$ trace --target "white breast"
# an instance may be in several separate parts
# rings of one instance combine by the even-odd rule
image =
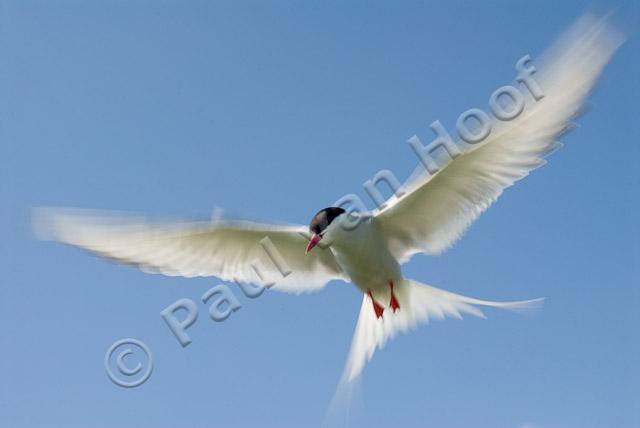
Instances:
[[[355,229],[344,227],[336,220],[330,225],[326,235],[327,241],[331,243],[330,247],[335,256],[338,263],[352,281],[356,285],[364,292],[382,290],[388,290],[389,280],[399,284],[402,278],[399,264],[388,250],[386,243],[375,224],[375,220],[370,218],[362,221]]]

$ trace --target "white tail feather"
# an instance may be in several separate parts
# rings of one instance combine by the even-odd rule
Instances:
[[[478,306],[487,306],[517,311],[526,311],[540,307],[543,298],[523,301],[507,302],[497,302],[477,299],[460,295],[411,280],[405,280],[393,289],[400,304],[400,309],[394,313],[387,307],[382,318],[377,319],[373,309],[371,300],[368,294],[364,296],[349,355],[343,376],[343,381],[351,381],[359,375],[367,362],[371,359],[376,349],[384,348],[386,342],[400,333],[415,328],[418,324],[427,323],[432,319],[443,319],[447,317],[461,318],[464,313],[486,318]]]

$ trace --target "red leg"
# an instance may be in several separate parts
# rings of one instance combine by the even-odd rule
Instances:
[[[381,305],[376,302],[372,295],[371,291],[369,289],[368,294],[372,301],[374,310],[377,318],[378,318],[382,317],[384,310],[384,309]]]
[[[393,281],[389,281],[390,291],[391,295],[390,302],[390,306],[394,312],[400,308],[400,306],[398,301],[394,293],[394,285]]]

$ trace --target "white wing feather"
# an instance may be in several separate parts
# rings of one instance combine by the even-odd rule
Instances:
[[[214,276],[224,280],[255,284],[263,286],[273,283],[272,289],[296,293],[319,290],[331,279],[343,279],[343,275],[330,250],[318,247],[305,256],[306,237],[307,231],[304,226],[285,226],[260,224],[246,221],[234,221],[216,220],[209,222],[199,222],[164,224],[151,223],[142,218],[76,210],[60,210],[42,208],[34,211],[34,224],[41,238],[55,240],[86,249],[96,254],[122,263],[135,265],[147,272],[186,277],[205,276]],[[289,269],[280,270],[265,248],[260,243],[265,237],[269,238],[281,258]]]
[[[534,76],[545,96],[537,102],[529,95],[522,115],[510,122],[494,121],[491,133],[486,139],[455,159],[434,175],[429,176],[421,165],[404,186],[406,194],[399,199],[392,197],[375,217],[387,239],[393,255],[402,262],[419,252],[436,255],[450,247],[482,213],[499,197],[503,190],[527,175],[533,169],[545,163],[543,157],[558,146],[556,139],[571,127],[571,120],[578,115],[601,72],[623,39],[614,32],[605,20],[597,20],[588,15],[577,22],[554,46],[544,57]]]

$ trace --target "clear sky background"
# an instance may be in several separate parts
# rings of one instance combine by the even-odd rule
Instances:
[[[1,161],[1,261],[0,425],[8,427],[318,427],[341,374],[362,298],[354,287],[335,281],[319,294],[296,296],[270,292],[253,301],[236,292],[243,307],[222,324],[211,321],[202,303],[198,320],[189,332],[194,342],[183,350],[158,314],[177,298],[195,299],[220,281],[214,278],[185,279],[150,275],[90,256],[69,246],[33,240],[30,230],[30,207],[44,205],[126,210],[177,217],[209,217],[216,206],[250,218],[307,224],[314,213],[349,192],[367,198],[360,184],[385,167],[404,180],[418,162],[405,141],[415,133],[426,143],[433,137],[427,125],[438,118],[451,130],[458,114],[472,107],[485,107],[492,90],[513,81],[515,61],[527,53],[535,59],[587,7],[604,12],[619,5],[616,19],[631,36],[611,63],[578,129],[564,139],[565,147],[551,156],[549,164],[507,191],[454,248],[439,258],[417,256],[405,268],[407,276],[456,292],[493,300],[548,297],[543,310],[531,318],[487,309],[488,320],[470,318],[433,323],[401,337],[376,354],[364,373],[362,423],[365,427],[514,428],[628,428],[640,426],[639,258],[639,51],[637,2],[546,1],[434,2],[282,2],[56,1],[0,1]],[[109,382],[101,361],[111,342],[124,337],[142,338],[153,351],[156,368],[146,385],[128,391]]]

